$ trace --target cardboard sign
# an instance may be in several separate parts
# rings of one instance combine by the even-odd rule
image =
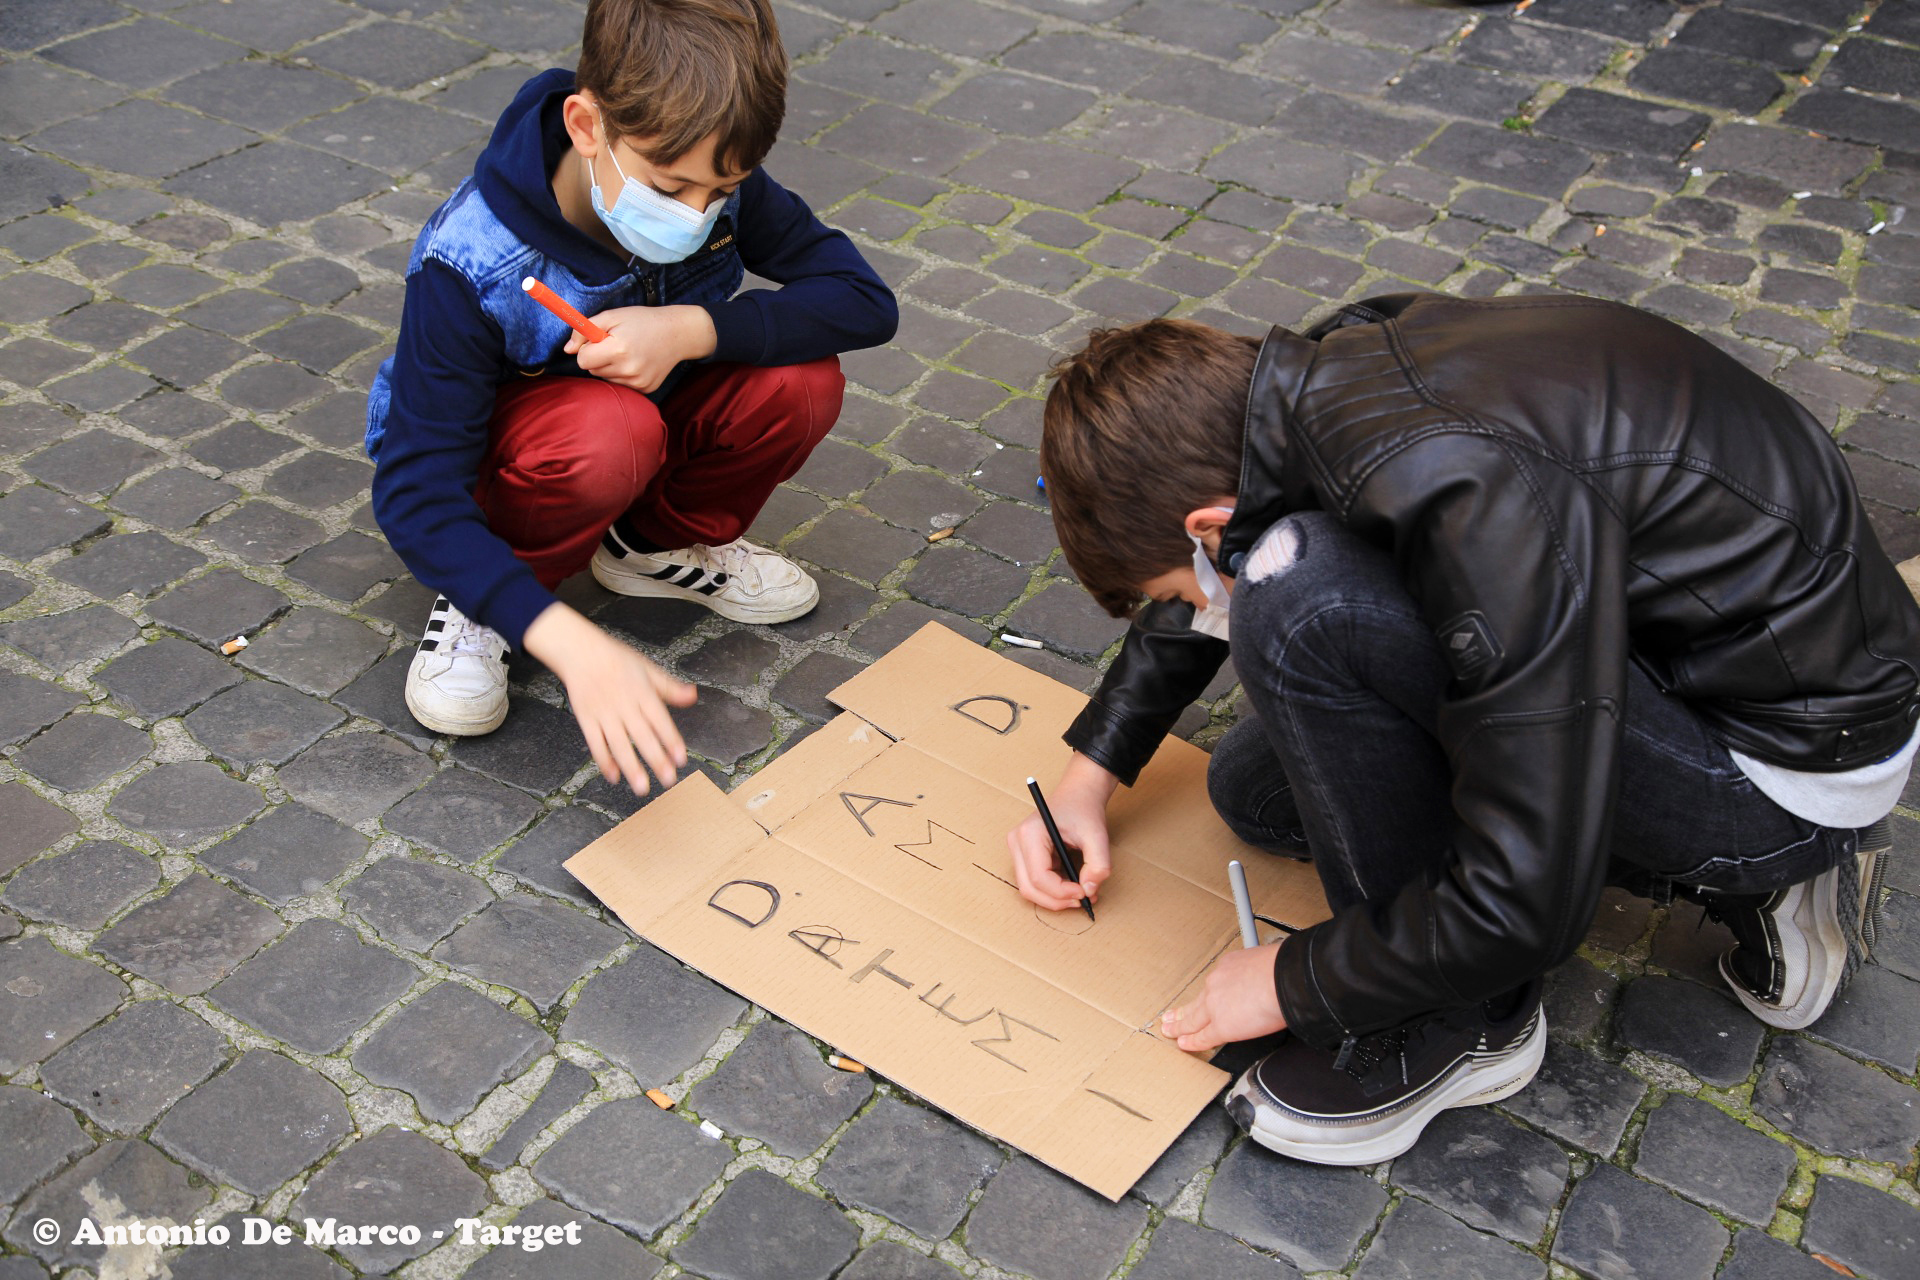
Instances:
[[[1030,812],[1024,779],[1055,780],[1070,754],[1060,736],[1085,696],[932,624],[831,694],[842,714],[728,795],[695,773],[566,862],[567,868],[641,937],[978,1129],[996,1136],[1113,1200],[1124,1194],[1227,1083],[1227,1075],[1158,1035],[1159,1014],[1190,991],[1224,948],[1240,945],[1225,863],[1236,856],[1246,864],[1256,912],[1296,928],[1327,916],[1313,869],[1245,847],[1218,820],[1205,793],[1206,754],[1172,738],[1109,810],[1115,874],[1102,889],[1096,918],[1033,907],[1014,888],[1004,834]]]

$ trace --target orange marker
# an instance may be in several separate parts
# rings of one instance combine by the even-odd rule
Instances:
[[[527,294],[576,331],[588,342],[597,342],[606,338],[608,333],[588,319],[548,287],[533,277],[529,276],[523,279],[522,288]]]

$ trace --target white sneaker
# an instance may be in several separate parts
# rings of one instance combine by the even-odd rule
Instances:
[[[589,566],[595,579],[609,590],[626,596],[675,598],[696,602],[731,620],[747,623],[776,623],[798,618],[814,608],[819,594],[816,582],[796,562],[740,539],[714,548],[700,545],[652,554],[630,548],[610,527]]]
[[[442,595],[436,599],[406,680],[405,699],[408,709],[423,726],[435,732],[455,736],[477,736],[498,729],[508,711],[508,645],[498,633],[467,618]]]

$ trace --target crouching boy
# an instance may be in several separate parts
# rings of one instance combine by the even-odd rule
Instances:
[[[1264,1146],[1313,1162],[1366,1165],[1404,1152],[1439,1110],[1507,1097],[1533,1078],[1544,1048],[1540,977],[1581,943],[1608,883],[1694,899],[1733,932],[1719,972],[1746,1009],[1776,1028],[1817,1020],[1872,945],[1888,823],[1915,754],[1920,612],[1871,530],[1840,451],[1801,405],[1704,340],[1632,307],[1590,300],[1393,295],[1350,306],[1303,336],[1276,327],[1262,343],[1176,320],[1100,332],[1060,366],[1046,406],[1042,463],[1065,556],[1098,602],[1134,619],[1119,656],[1066,738],[1076,752],[1050,799],[1063,835],[1085,855],[1078,885],[1055,875],[1037,819],[1009,834],[1020,884],[1036,904],[1064,909],[1112,875],[1103,809],[1230,654],[1248,703],[1211,758],[1209,789],[1222,818],[1248,843],[1314,862],[1334,916],[1277,944],[1227,954],[1165,1029],[1189,1050],[1290,1031],[1230,1092],[1230,1114]]]
[[[774,142],[785,110],[786,60],[768,0],[591,0],[577,71],[549,70],[530,79],[501,117],[472,175],[427,222],[412,251],[397,353],[378,371],[367,413],[374,514],[393,547],[421,582],[440,593],[406,681],[407,707],[428,729],[461,736],[495,730],[507,713],[506,657],[521,644],[559,676],[601,773],[645,791],[647,768],[668,783],[686,757],[666,707],[691,703],[694,693],[554,597],[555,586],[584,567],[619,594],[693,601],[738,622],[782,622],[809,611],[819,592],[799,565],[739,539],[776,486],[794,473],[837,418],[843,386],[836,354],[888,341],[898,318],[893,296],[856,249],[758,167]],[[589,343],[521,290],[533,276],[607,332]],[[786,287],[735,294],[747,269]]]

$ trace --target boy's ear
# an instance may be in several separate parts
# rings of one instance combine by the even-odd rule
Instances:
[[[1184,525],[1187,533],[1204,540],[1223,531],[1232,514],[1232,509],[1224,505],[1210,505],[1192,510],[1185,516]]]
[[[581,93],[573,93],[563,101],[562,110],[563,121],[574,149],[590,159],[596,157],[602,149],[602,138],[598,113],[593,100]]]

